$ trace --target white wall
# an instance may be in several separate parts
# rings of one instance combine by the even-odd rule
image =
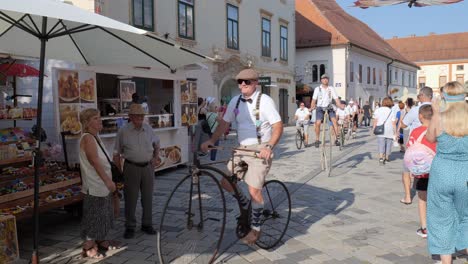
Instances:
[[[311,74],[306,72],[306,66],[308,62],[327,65],[326,72],[330,77],[330,83],[336,88],[338,95],[343,98],[356,100],[361,99],[363,103],[371,97],[377,100],[384,98],[387,94],[387,63],[392,62],[387,58],[371,53],[356,47],[349,48],[344,46],[336,47],[327,46],[314,48],[300,49],[296,50],[296,81],[302,81],[302,83],[309,85],[313,88],[320,84],[320,80],[314,83]],[[408,77],[406,77],[405,85],[395,82],[391,84],[389,89],[397,88],[399,92],[393,95],[399,97],[405,94],[411,93],[415,93],[416,83],[409,83]],[[399,69],[399,79],[401,82],[401,71],[405,72],[406,76],[416,76],[416,68],[402,63],[394,62],[390,68]],[[351,83],[350,76],[350,61],[354,64],[354,79]],[[358,76],[360,63],[362,66],[362,81],[360,84]],[[370,84],[367,83],[367,67],[370,67]],[[374,67],[376,71],[376,84],[373,83],[373,71]],[[379,71],[382,70],[382,81],[379,80]]]
[[[203,97],[212,96],[219,99],[222,86],[227,79],[232,78],[237,74],[237,68],[230,71],[218,71],[218,65],[226,62],[234,56],[239,57],[242,65],[237,65],[245,68],[248,56],[253,63],[253,67],[263,76],[271,76],[273,82],[277,77],[290,79],[291,83],[280,88],[288,88],[289,97],[288,105],[290,121],[296,108],[294,101],[295,93],[294,73],[295,57],[295,0],[259,0],[253,1],[241,0],[202,0],[195,1],[195,23],[195,40],[188,40],[178,37],[177,9],[178,1],[154,0],[154,32],[161,36],[168,33],[169,39],[207,55],[214,56],[214,49],[219,53],[220,59],[219,63],[206,62],[207,69],[196,70],[189,73],[190,77],[198,79],[199,95]],[[238,6],[239,22],[239,50],[227,49],[226,30],[227,3]],[[105,0],[102,14],[126,23],[131,23],[131,0]],[[261,58],[261,26],[262,10],[271,13],[271,58]],[[288,21],[288,62],[280,62],[280,19]],[[272,88],[272,97],[278,105],[277,91]]]
[[[425,85],[433,88],[435,92],[439,92],[440,84],[439,82],[440,76],[447,76],[447,82],[453,81],[457,81],[457,76],[463,76],[465,83],[468,79],[468,62],[452,63],[448,63],[438,62],[440,63],[435,63],[431,65],[421,65],[421,70],[419,70],[417,74],[418,75],[417,82],[418,85],[420,81],[420,77],[425,77]],[[457,70],[457,65],[463,65],[464,70]]]

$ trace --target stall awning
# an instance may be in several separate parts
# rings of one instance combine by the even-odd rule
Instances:
[[[204,61],[211,58],[190,50],[168,41],[151,33],[120,22],[79,8],[72,5],[53,0],[0,0],[0,53],[40,58],[40,41],[38,37],[42,23],[42,17],[47,17],[48,44],[46,50],[46,57],[50,59],[56,59],[83,64],[94,65],[120,65],[139,66],[159,68],[167,68],[174,70],[186,65]]]

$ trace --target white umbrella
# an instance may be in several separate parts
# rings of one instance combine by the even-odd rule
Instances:
[[[168,68],[171,72],[175,72],[177,68],[205,60],[209,58],[167,41],[148,32],[97,14],[91,13],[74,6],[53,0],[0,0],[0,52],[21,56],[40,57],[38,96],[38,110],[36,138],[40,139],[40,133],[42,125],[42,107],[43,83],[45,58],[55,59],[90,65],[119,65],[140,66],[160,68]],[[41,158],[40,149],[40,142],[38,140],[34,154],[34,232],[32,262],[38,264],[39,188],[39,179],[38,175]]]

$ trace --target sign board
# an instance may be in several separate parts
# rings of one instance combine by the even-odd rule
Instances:
[[[267,85],[271,85],[271,77],[259,77],[258,82],[258,84],[263,86]]]
[[[277,78],[277,83],[281,83],[290,84],[291,82],[291,80],[286,78]]]

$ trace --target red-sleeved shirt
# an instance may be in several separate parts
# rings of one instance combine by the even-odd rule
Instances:
[[[422,126],[415,128],[411,133],[408,141],[406,145],[408,147],[414,144],[417,140],[421,134],[427,130],[427,127],[425,126]],[[434,151],[435,153],[436,151],[436,142],[433,143],[428,141],[425,136],[424,136],[421,141],[422,144],[428,147]],[[427,173],[426,175],[421,175],[417,177],[419,178],[428,178],[429,176]]]

